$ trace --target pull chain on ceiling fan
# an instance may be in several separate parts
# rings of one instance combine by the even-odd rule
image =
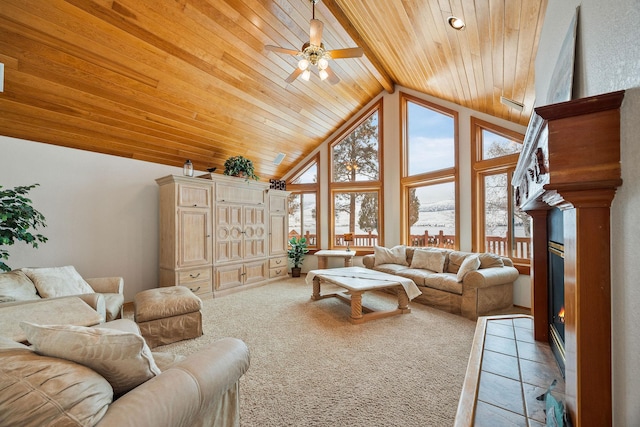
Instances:
[[[309,0],[312,4],[312,18],[310,22],[309,42],[304,43],[300,51],[270,45],[266,45],[265,49],[280,53],[290,54],[301,58],[298,62],[298,66],[285,81],[290,84],[299,76],[307,82],[310,78],[312,65],[316,67],[321,80],[328,79],[331,84],[335,84],[340,81],[339,77],[333,72],[329,66],[329,59],[357,58],[363,56],[363,51],[360,47],[331,50],[326,50],[322,42],[323,24],[320,20],[315,19],[315,4],[320,0]]]

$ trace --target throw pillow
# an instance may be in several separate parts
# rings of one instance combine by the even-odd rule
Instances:
[[[447,272],[457,274],[462,264],[468,255],[469,256],[472,253],[455,251],[451,251],[449,254],[449,261],[447,267]]]
[[[490,253],[483,253],[478,255],[481,262],[480,268],[504,267],[504,263],[501,257],[498,255]]]
[[[430,249],[415,249],[411,264],[411,268],[426,269],[439,273],[443,273],[446,255],[443,251]]]
[[[20,325],[36,352],[48,356],[66,359],[86,366],[101,374],[111,385],[116,396],[128,391],[151,378],[161,373],[154,360],[152,354],[143,337],[134,333],[107,329],[65,325],[39,325],[22,321]]]
[[[35,285],[41,298],[51,298],[65,296],[71,296],[91,293],[95,293],[91,287],[80,275],[73,266],[63,266],[65,267],[42,268],[27,268],[21,269]]]
[[[462,282],[466,274],[472,271],[476,271],[480,266],[480,260],[478,254],[473,254],[475,255],[470,255],[465,258],[460,267],[457,273],[457,281]]]
[[[36,289],[34,285],[22,271],[16,270],[0,274],[0,302],[20,301],[41,299],[36,294]]]
[[[391,264],[408,265],[406,258],[406,247],[403,245],[399,245],[390,249],[388,248],[378,246],[374,246],[374,253],[375,259],[374,266],[385,264]]]
[[[29,348],[6,339],[0,338],[0,392],[0,424],[6,426],[95,426],[105,414],[113,399],[113,391],[106,379],[87,367],[66,360],[39,355]]]

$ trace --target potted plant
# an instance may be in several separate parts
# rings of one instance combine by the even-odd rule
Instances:
[[[255,171],[254,166],[252,161],[242,156],[234,156],[227,159],[224,164],[225,169],[224,171],[224,175],[244,177],[248,180],[249,178],[255,180],[259,180],[259,176],[255,175]]]
[[[32,201],[25,196],[28,192],[39,184],[35,184],[28,186],[19,186],[12,189],[2,190],[2,186],[0,186],[0,246],[9,246],[14,244],[16,240],[25,242],[32,245],[34,248],[38,248],[38,242],[46,242],[47,238],[40,234],[31,234],[30,229],[36,230],[39,226],[46,227],[45,218],[42,214],[31,206]],[[1,260],[8,260],[9,254],[7,249],[0,249],[0,271],[11,271],[10,267]]]
[[[292,270],[292,277],[300,277],[301,269],[301,265],[306,255],[309,251],[307,248],[307,239],[303,237],[298,238],[294,236],[289,241],[288,258],[292,260],[293,265]]]

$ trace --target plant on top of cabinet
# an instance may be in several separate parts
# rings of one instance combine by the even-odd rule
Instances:
[[[227,159],[224,164],[225,169],[224,171],[224,175],[243,177],[248,180],[249,178],[255,180],[259,180],[259,176],[255,175],[254,165],[252,161],[242,156],[234,156]]]

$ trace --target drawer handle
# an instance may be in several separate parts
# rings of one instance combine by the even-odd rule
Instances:
[[[281,274],[282,270],[281,269],[277,269],[279,270],[276,270],[276,274],[278,275]]]
[[[276,264],[280,264],[282,260],[276,260],[276,262],[275,260]]]
[[[195,293],[201,288],[200,286],[195,289],[189,288],[193,293]]]
[[[195,276],[192,274],[188,275],[192,278],[195,279],[199,277],[201,273],[197,273]]]

